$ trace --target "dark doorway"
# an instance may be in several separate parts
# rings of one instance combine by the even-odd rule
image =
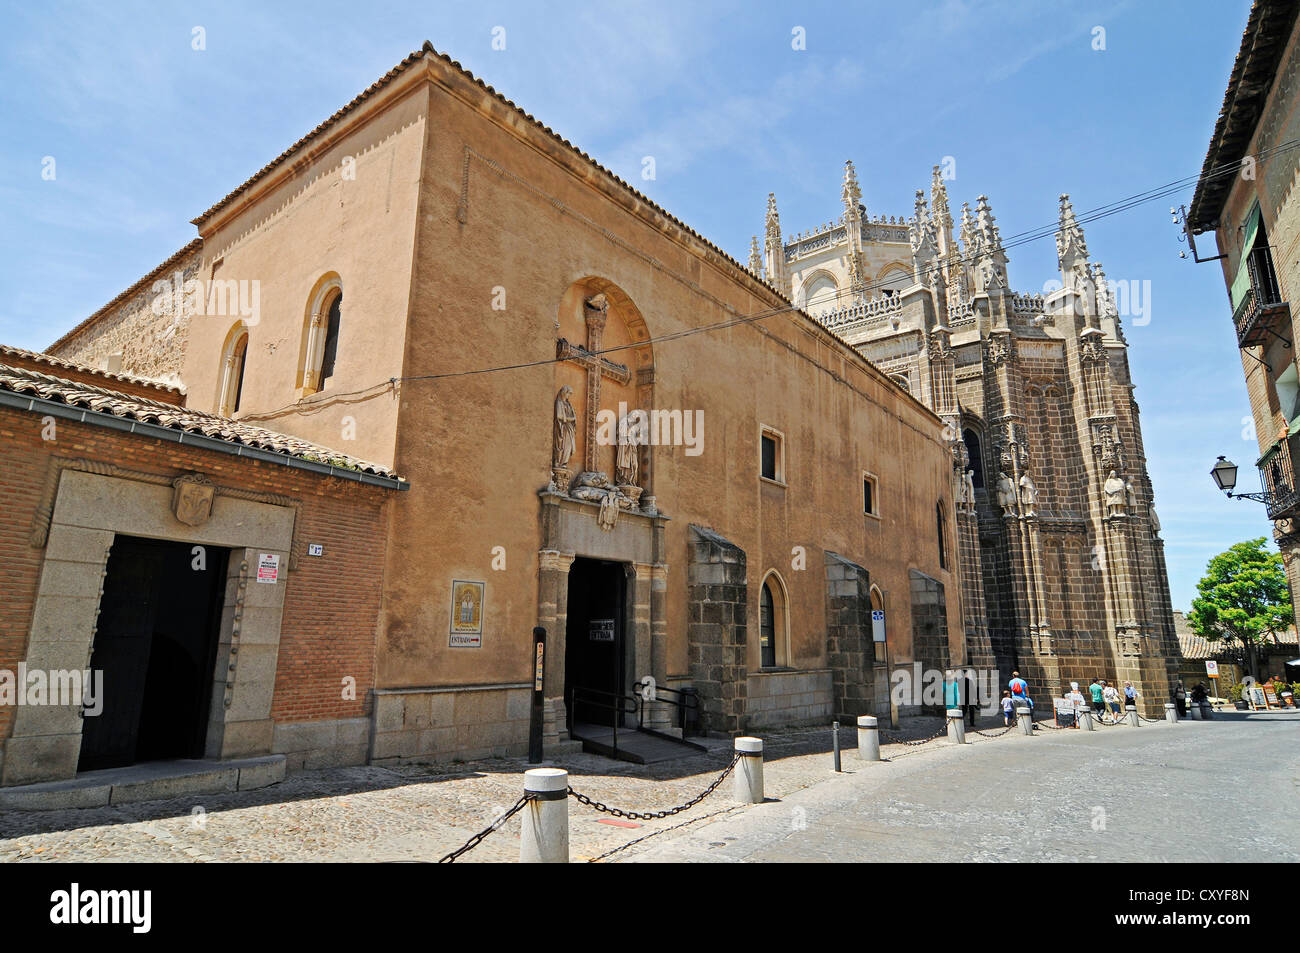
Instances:
[[[624,692],[624,621],[626,606],[626,573],[622,563],[579,558],[572,564],[569,575],[566,636],[566,697],[569,701],[574,722],[598,725],[613,725],[615,716],[614,708]]]
[[[103,709],[100,715],[83,719],[79,771],[118,767],[146,761],[202,757],[229,551],[222,548],[118,535],[110,551],[90,667],[102,672]]]

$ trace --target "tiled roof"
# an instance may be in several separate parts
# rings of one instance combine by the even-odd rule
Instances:
[[[1220,642],[1211,642],[1202,636],[1186,631],[1178,632],[1178,637],[1181,653],[1185,659],[1196,661],[1213,659],[1222,654],[1224,643]],[[1296,628],[1292,627],[1288,631],[1278,634],[1276,638],[1276,644],[1282,647],[1298,645]]]
[[[1196,233],[1216,227],[1226,199],[1237,178],[1237,168],[1253,137],[1276,77],[1281,56],[1287,46],[1300,9],[1300,0],[1254,0],[1238,51],[1188,214],[1188,225]]]
[[[173,393],[179,396],[183,393],[179,388],[163,382],[131,375],[103,370],[48,354],[0,344],[0,364],[7,358],[16,358],[47,365],[54,368],[94,374],[101,377],[144,386]]]
[[[145,398],[131,396],[102,387],[64,379],[25,368],[8,366],[0,359],[0,390],[39,398],[139,422],[151,424],[191,434],[196,434],[237,445],[248,446],[294,458],[326,464],[339,468],[393,479],[396,475],[388,468],[349,456],[299,438],[253,426],[216,415]]]

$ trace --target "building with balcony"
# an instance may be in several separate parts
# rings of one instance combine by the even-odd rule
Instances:
[[[1295,357],[1296,318],[1292,304],[1300,290],[1300,119],[1296,106],[1300,74],[1300,33],[1297,29],[1300,0],[1259,0],[1252,6],[1186,222],[1190,238],[1212,231],[1219,255],[1196,260],[1217,261],[1222,268],[1259,445],[1258,470],[1268,518],[1274,521],[1274,534],[1286,562],[1293,600],[1300,596],[1300,563],[1293,558],[1300,549],[1300,489],[1295,478],[1300,457],[1300,378]]]

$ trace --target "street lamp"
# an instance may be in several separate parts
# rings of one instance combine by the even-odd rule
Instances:
[[[1233,489],[1235,488],[1238,468],[1236,464],[1220,455],[1210,473],[1218,488],[1226,493],[1231,498]]]
[[[1263,503],[1271,508],[1275,502],[1274,496],[1266,490],[1258,493],[1234,493],[1237,477],[1238,465],[1220,455],[1211,471],[1211,475],[1217,487],[1231,499],[1243,499]]]

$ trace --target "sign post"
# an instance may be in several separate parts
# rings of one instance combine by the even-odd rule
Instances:
[[[1217,661],[1213,660],[1206,660],[1205,665],[1208,678],[1216,679],[1219,677],[1217,665]]]
[[[543,696],[546,628],[538,626],[533,628],[534,654],[534,675],[530,714],[529,737],[529,764],[540,764],[543,759],[543,736],[544,700]]]

